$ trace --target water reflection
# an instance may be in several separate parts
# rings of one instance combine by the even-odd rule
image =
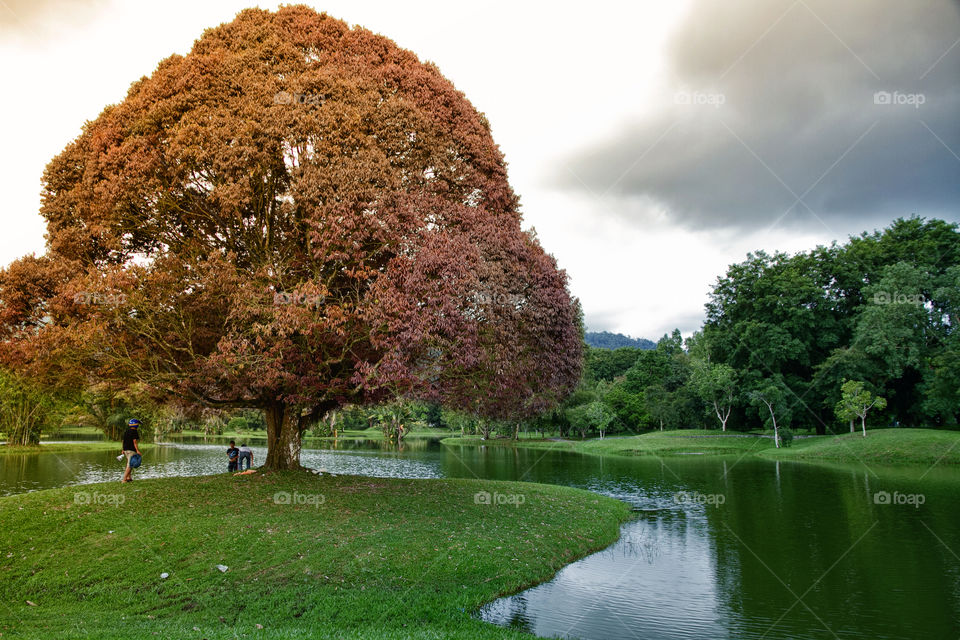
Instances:
[[[6,454],[0,457],[0,496],[68,485],[119,481],[125,464],[116,459],[116,450],[57,453]],[[330,449],[304,449],[301,463],[307,467],[339,474],[407,478],[433,478],[442,477],[438,444],[435,453],[422,459],[409,459],[406,452],[398,451],[395,445],[391,451],[380,451],[381,441],[342,441],[334,448],[332,441]],[[226,443],[220,438],[218,444],[163,443],[144,451],[143,464],[134,474],[135,479],[196,476],[227,472]],[[250,445],[254,455],[254,467],[259,466],[266,457],[266,447],[252,440]],[[410,452],[415,447],[404,445]]]

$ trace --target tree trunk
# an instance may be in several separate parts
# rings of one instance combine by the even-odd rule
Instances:
[[[765,402],[771,415],[771,420],[773,425],[774,431],[775,448],[780,448],[780,442],[778,426],[775,417],[775,413],[773,409],[772,404]]]
[[[728,407],[725,413],[721,412],[720,408],[718,403],[714,402],[714,406],[716,414],[718,418],[721,422],[722,432],[726,432],[726,425],[728,421],[730,414],[732,410],[732,407]]]
[[[520,423],[516,423],[513,432],[513,439],[514,441],[518,440],[520,427]]]
[[[490,426],[486,420],[481,420],[478,426],[480,431],[482,440],[488,440],[490,435]]]
[[[276,404],[264,409],[267,425],[267,438],[268,450],[264,468],[270,470],[299,470],[303,468],[300,464],[301,440],[301,431],[300,408],[288,406],[284,404]]]
[[[861,416],[861,421],[862,427],[863,437],[866,437],[865,422],[865,415],[867,414],[865,414]]]
[[[853,433],[855,432],[854,421],[853,417],[852,419],[851,417],[849,424],[850,428],[850,432]]]

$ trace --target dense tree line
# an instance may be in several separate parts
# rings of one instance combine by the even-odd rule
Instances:
[[[743,430],[759,428],[810,429],[822,434],[858,422],[878,426],[955,426],[960,412],[960,334],[956,331],[960,301],[960,239],[956,225],[939,220],[898,219],[887,229],[796,254],[756,252],[728,269],[711,290],[704,327],[684,342],[677,330],[660,340],[653,351],[589,349],[582,383],[563,410],[575,432],[590,421],[584,407],[599,401],[613,417],[607,431],[710,426]]]
[[[375,406],[348,406],[328,414],[312,428],[317,435],[336,435],[339,431],[376,428],[392,439],[413,428],[448,429],[455,433],[515,437],[521,432],[579,437],[688,427],[744,430],[775,429],[788,439],[791,430],[831,431],[884,426],[953,427],[960,416],[960,336],[956,330],[960,305],[960,239],[956,225],[939,220],[898,219],[887,229],[793,255],[756,253],[729,268],[711,290],[704,327],[685,341],[678,329],[660,339],[653,348],[586,348],[581,382],[563,402],[542,413],[491,418],[474,412],[444,409],[435,404],[399,400]],[[102,385],[86,391],[73,399],[73,410],[109,434],[112,425],[121,423],[130,407],[148,404],[145,394],[134,389],[113,390]],[[30,415],[30,408],[57,404],[30,389],[25,379],[7,376],[5,416]],[[183,409],[154,409],[157,424],[175,425],[199,418]],[[40,433],[42,419],[16,431],[17,439]],[[211,417],[199,415],[205,425]]]

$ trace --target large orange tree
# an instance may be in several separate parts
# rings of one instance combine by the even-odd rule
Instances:
[[[134,83],[124,101],[109,107],[50,163],[45,173],[42,212],[48,227],[46,255],[18,260],[0,274],[2,349],[5,361],[48,381],[71,386],[107,381],[146,383],[160,395],[212,406],[262,408],[268,421],[269,468],[298,468],[301,433],[309,421],[342,404],[375,402],[401,395],[415,396],[497,418],[517,417],[549,407],[577,383],[582,355],[577,305],[567,291],[566,277],[532,234],[522,231],[518,203],[487,122],[438,70],[387,39],[298,5],[273,12],[247,9],[232,22],[205,32],[186,56],[171,55],[149,76]]]

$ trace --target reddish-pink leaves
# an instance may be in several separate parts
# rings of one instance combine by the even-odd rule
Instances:
[[[5,359],[71,380],[82,378],[133,380],[201,402],[262,406],[280,402],[308,407],[379,400],[402,392],[458,406],[483,415],[505,417],[542,411],[578,381],[581,347],[576,308],[566,289],[566,277],[531,235],[521,231],[517,200],[507,180],[505,164],[484,117],[438,71],[387,39],[297,5],[274,12],[248,9],[231,22],[206,32],[188,55],[168,57],[151,76],[134,83],[123,103],[107,108],[47,168],[42,212],[48,223],[48,256],[19,260],[0,274]]]

